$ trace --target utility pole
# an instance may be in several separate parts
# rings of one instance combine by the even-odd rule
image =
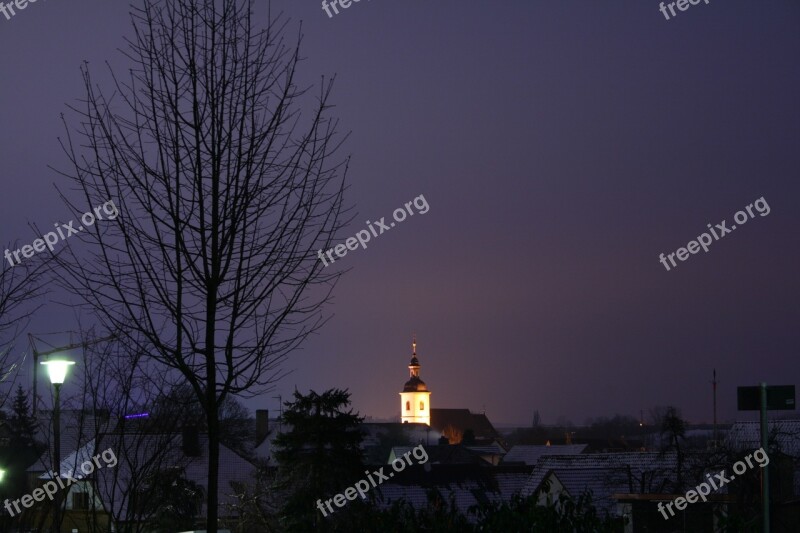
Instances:
[[[717,391],[716,368],[713,371],[713,379],[712,383],[713,389],[713,435],[714,447],[716,450],[718,437],[717,430]]]
[[[739,410],[760,411],[760,437],[762,450],[768,455],[769,449],[768,410],[796,410],[795,385],[772,386],[768,387],[763,381],[759,386],[737,387],[737,404]],[[767,464],[761,470],[762,522],[762,533],[770,533],[770,468]]]
[[[769,479],[769,468],[768,465],[761,469],[762,499],[762,533],[770,533],[770,502]],[[765,454],[769,454],[768,439],[767,397],[767,385],[763,381],[760,385],[760,420],[761,446]]]

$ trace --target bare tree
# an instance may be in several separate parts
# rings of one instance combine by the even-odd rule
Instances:
[[[151,404],[170,386],[165,377],[158,372],[159,363],[151,360],[123,340],[93,345],[84,351],[82,388],[79,400],[80,412],[94,423],[85,424],[84,438],[87,443],[93,441],[95,454],[110,448],[119,462],[115,467],[96,471],[92,480],[92,503],[86,510],[86,525],[94,532],[107,531],[109,518],[121,533],[140,533],[148,530],[147,522],[152,516],[146,511],[156,497],[147,492],[147,482],[152,476],[171,467],[186,465],[185,459],[173,452],[178,446],[179,437],[174,428],[153,427],[148,419],[127,419],[124,415],[137,412]]]
[[[0,409],[4,406],[15,384],[17,374],[26,355],[14,356],[13,351],[20,334],[27,326],[31,316],[39,306],[35,302],[36,297],[42,294],[41,276],[46,262],[36,259],[30,261],[14,264],[3,260],[0,269],[0,386],[4,386],[0,398]],[[7,246],[5,251],[17,249],[17,246]]]
[[[660,430],[661,432],[661,453],[672,451],[676,452],[676,492],[684,489],[684,465],[686,452],[684,443],[686,436],[686,421],[682,419],[680,411],[675,406],[668,406],[661,422]]]
[[[92,253],[78,253],[71,244],[58,258],[65,284],[90,307],[106,330],[117,331],[139,352],[179,374],[191,386],[205,413],[209,435],[207,505],[207,531],[217,531],[219,408],[229,395],[251,395],[267,391],[282,374],[280,363],[325,321],[324,309],[338,274],[324,270],[316,252],[329,248],[345,221],[343,202],[347,159],[333,160],[341,141],[336,120],[328,117],[332,81],[323,79],[316,97],[295,83],[301,37],[290,47],[283,41],[287,23],[270,14],[264,29],[253,27],[252,0],[149,0],[132,12],[133,34],[124,55],[133,63],[125,82],[115,75],[111,100],[93,84],[87,65],[83,68],[86,96],[80,108],[72,108],[79,116],[79,126],[61,142],[72,166],[64,173],[80,190],[81,201],[62,196],[77,214],[100,203],[109,216],[78,235]],[[313,108],[307,117],[299,112],[307,104]]]

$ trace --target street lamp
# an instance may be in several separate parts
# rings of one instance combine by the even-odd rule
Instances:
[[[74,361],[59,359],[53,359],[55,360],[42,361],[41,364],[46,366],[49,377],[52,384],[58,386],[64,383],[69,366],[74,365]]]
[[[47,372],[55,391],[54,402],[54,413],[53,418],[54,430],[54,460],[56,477],[60,478],[60,389],[65,380],[68,368],[76,362],[62,359],[53,359],[46,361],[42,361],[41,364],[46,366]],[[55,507],[53,530],[57,533],[60,529],[60,513],[61,509],[60,492],[57,492],[54,499]]]

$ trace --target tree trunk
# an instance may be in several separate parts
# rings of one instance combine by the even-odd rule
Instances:
[[[218,482],[219,460],[219,431],[218,410],[215,402],[213,408],[209,409],[207,417],[208,431],[208,470],[207,515],[207,523],[206,527],[207,533],[217,533],[218,507]]]

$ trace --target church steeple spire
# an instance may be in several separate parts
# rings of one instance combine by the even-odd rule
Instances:
[[[420,366],[419,361],[416,354],[416,336],[417,335],[413,334],[412,341],[412,357],[410,363],[408,367],[410,371],[410,378],[419,378],[419,372]]]

